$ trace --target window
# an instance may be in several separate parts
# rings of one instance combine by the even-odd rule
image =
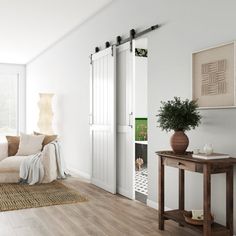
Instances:
[[[19,133],[19,111],[18,113],[19,105],[19,75],[20,74],[17,73],[13,74],[0,74],[0,136],[5,135],[15,135]]]

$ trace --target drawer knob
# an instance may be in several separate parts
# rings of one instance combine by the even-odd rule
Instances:
[[[177,162],[177,164],[178,166],[183,165],[185,165],[180,162]]]

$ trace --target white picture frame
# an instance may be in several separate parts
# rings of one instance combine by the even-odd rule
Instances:
[[[236,59],[235,55],[236,49],[236,41],[231,41],[233,42],[226,43],[209,48],[198,51],[192,53],[192,99],[197,101],[200,109],[217,109],[236,108],[236,81],[235,77],[236,73]]]

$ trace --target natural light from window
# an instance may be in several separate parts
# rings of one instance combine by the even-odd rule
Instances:
[[[19,89],[18,82],[18,74],[0,74],[0,136],[9,135],[16,135],[18,132],[18,87]]]

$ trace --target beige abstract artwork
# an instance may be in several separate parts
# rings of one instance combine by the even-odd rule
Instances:
[[[202,96],[211,95],[216,95],[223,94],[227,93],[227,89],[226,70],[226,66],[227,60],[223,59],[225,60],[220,60],[213,62],[202,64],[201,71],[202,80],[201,93]]]
[[[192,54],[192,98],[197,101],[200,108],[223,108],[229,107],[236,106],[236,88],[235,84],[236,74],[235,75],[236,67],[235,53],[236,51],[236,42],[229,42],[231,43],[222,44],[218,46],[205,49],[199,51]]]

